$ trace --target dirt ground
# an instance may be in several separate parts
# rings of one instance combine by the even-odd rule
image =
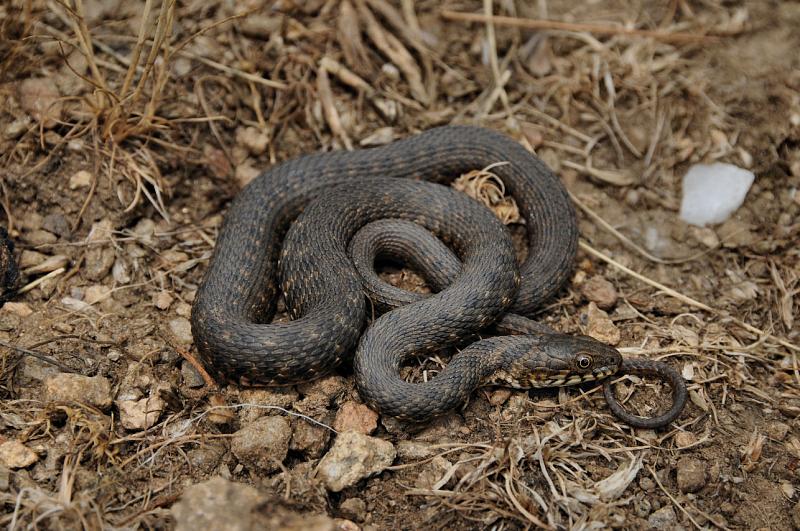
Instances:
[[[800,528],[800,322],[796,312],[800,275],[800,3],[793,1],[666,0],[445,2],[372,0],[123,2],[118,0],[11,0],[0,4],[0,198],[21,271],[20,293],[0,311],[0,522],[11,529],[150,529],[198,527],[328,529],[581,529]],[[425,426],[406,426],[363,407],[347,366],[322,381],[276,390],[214,389],[195,371],[188,318],[229,200],[262,169],[302,153],[377,145],[446,123],[478,124],[504,132],[532,150],[559,174],[577,202],[582,242],[573,281],[536,317],[567,333],[589,333],[616,344],[623,354],[665,360],[683,373],[691,397],[681,417],[666,430],[634,430],[615,420],[596,386],[528,392],[489,388],[478,391],[464,408]],[[750,169],[757,176],[743,206],[722,224],[700,229],[680,221],[681,179],[692,164],[720,161]],[[335,460],[333,444],[354,429],[375,469],[335,487],[322,470]],[[669,388],[630,376],[615,385],[630,410],[650,415],[667,399]],[[449,12],[480,14],[488,12],[517,20],[560,21],[532,28],[463,20]],[[432,376],[441,365],[439,357],[420,360],[405,370],[411,379]],[[424,282],[411,271],[386,269],[383,276],[404,287],[421,287]]]

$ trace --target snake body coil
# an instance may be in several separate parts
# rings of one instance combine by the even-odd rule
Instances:
[[[349,242],[359,229],[380,218],[405,219],[422,225],[454,249],[462,263],[461,274],[442,293],[381,316],[361,340],[355,360],[356,380],[363,397],[383,412],[420,421],[455,406],[492,373],[502,377],[522,378],[514,372],[524,366],[551,376],[529,376],[530,384],[562,385],[601,377],[616,371],[621,360],[615,350],[588,339],[546,335],[540,338],[497,338],[480,342],[455,358],[433,386],[422,387],[404,383],[396,373],[402,358],[456,343],[496,320],[507,311],[527,316],[562,287],[571,271],[577,246],[577,223],[569,198],[557,177],[516,142],[502,135],[475,127],[447,126],[375,149],[310,155],[275,166],[252,181],[232,203],[192,310],[192,330],[201,359],[215,377],[247,385],[271,385],[307,381],[331,371],[358,343],[366,322],[366,305],[359,276],[346,254]],[[529,255],[518,271],[509,235],[486,208],[443,185],[463,173],[499,162],[505,162],[493,169],[515,199],[527,223]],[[271,323],[278,297],[277,272],[293,321]],[[574,365],[587,349],[592,351],[592,366]]]

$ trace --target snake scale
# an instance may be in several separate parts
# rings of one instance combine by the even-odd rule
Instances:
[[[508,137],[483,128],[447,125],[374,149],[313,154],[284,162],[257,176],[232,202],[192,310],[192,330],[201,360],[218,379],[243,385],[283,385],[310,380],[327,374],[355,351],[353,364],[357,386],[365,402],[386,414],[421,422],[460,405],[480,384],[493,383],[523,387],[570,385],[625,372],[655,375],[673,386],[673,406],[667,413],[651,419],[627,414],[606,384],[606,397],[614,414],[634,426],[657,427],[671,422],[680,413],[686,398],[685,383],[670,366],[647,360],[623,360],[615,349],[587,337],[547,333],[526,318],[564,286],[572,271],[578,236],[576,217],[563,184],[544,164]],[[369,307],[364,292],[364,279],[351,260],[347,249],[359,230],[381,219],[409,220],[431,232],[455,253],[458,272],[441,282],[448,284],[434,295],[398,307],[380,316],[366,329]],[[508,232],[487,208],[446,186],[455,176],[502,161],[493,171],[516,201],[528,229],[528,257],[518,265]],[[502,330],[505,322],[509,331],[527,335],[493,337],[474,342],[454,356],[446,368],[428,383],[407,383],[399,376],[400,365],[409,357],[457,345],[492,326]],[[292,320],[272,323],[280,289]]]

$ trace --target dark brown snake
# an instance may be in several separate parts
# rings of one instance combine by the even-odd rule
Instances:
[[[541,326],[524,319],[561,288],[570,275],[577,247],[577,223],[569,198],[557,177],[516,142],[495,132],[473,127],[447,126],[375,149],[310,155],[279,164],[253,180],[232,203],[192,310],[192,330],[201,359],[217,378],[244,385],[282,385],[314,379],[330,372],[355,349],[354,370],[359,392],[366,402],[387,415],[422,421],[458,406],[481,384],[494,383],[524,387],[570,385],[625,373],[650,374],[670,383],[673,389],[673,407],[660,417],[646,418],[626,413],[606,384],[606,398],[614,414],[636,427],[660,427],[677,418],[686,400],[685,382],[669,365],[649,360],[623,360],[615,349],[587,337],[544,333]],[[365,330],[368,312],[362,278],[348,255],[348,246],[360,228],[384,218],[412,221],[428,230],[454,251],[459,263],[457,273],[440,292],[383,314]],[[507,163],[493,169],[515,199],[528,228],[528,258],[518,266],[509,234],[487,208],[444,185],[456,176],[498,162]],[[454,356],[447,367],[428,383],[407,383],[399,375],[400,364],[409,357],[456,345],[495,325],[495,329],[528,334],[478,340]],[[278,277],[292,321],[272,322],[278,297]]]

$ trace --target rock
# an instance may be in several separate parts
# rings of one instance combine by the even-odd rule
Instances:
[[[7,466],[0,464],[0,492],[4,492],[8,490],[10,485],[10,470]]]
[[[677,523],[677,518],[672,505],[665,505],[665,506],[653,512],[648,519],[648,523],[652,528],[659,529],[669,529]]]
[[[174,299],[168,292],[164,291],[160,291],[154,296],[153,301],[154,306],[160,310],[168,310]]]
[[[337,432],[353,431],[368,435],[372,433],[377,427],[378,414],[367,406],[353,401],[349,401],[342,404],[336,416],[333,426]]]
[[[2,307],[2,311],[7,311],[20,317],[26,317],[32,314],[34,312],[27,303],[21,302],[6,302]]]
[[[298,412],[313,416],[324,413],[334,400],[338,398],[344,393],[347,388],[347,383],[345,379],[340,376],[333,375],[325,377],[297,386],[298,390],[305,397],[300,402],[296,402],[293,406]]]
[[[291,450],[301,452],[312,458],[319,458],[324,452],[330,438],[330,432],[327,428],[299,419],[294,425],[290,447]]]
[[[28,467],[38,460],[38,455],[29,448],[17,440],[9,440],[0,445],[0,462],[4,463],[9,469],[16,469]]]
[[[494,406],[499,406],[506,402],[511,395],[511,390],[507,388],[501,388],[492,392],[489,398],[489,403]]]
[[[261,155],[266,151],[270,140],[267,134],[254,127],[243,127],[236,130],[236,142],[246,148],[253,155]]]
[[[693,225],[701,226],[723,222],[737,209],[741,206],[755,178],[754,173],[730,164],[722,163],[715,163],[710,165],[700,164],[693,164],[683,178],[683,194],[680,211],[680,218]]]
[[[392,464],[396,456],[396,450],[390,442],[354,432],[345,432],[338,435],[333,446],[318,464],[318,475],[330,491],[339,492],[345,488],[354,485],[360,480],[379,473]]]
[[[117,404],[120,414],[120,421],[124,429],[133,430],[145,430],[155,425],[158,421],[166,406],[164,400],[160,398],[158,392],[153,392],[150,397],[144,398],[137,400],[118,400]]]
[[[243,188],[259,175],[260,170],[248,162],[245,162],[236,166],[234,176],[238,184],[240,189]]]
[[[105,278],[108,274],[113,266],[116,259],[116,254],[113,248],[97,246],[92,246],[87,251],[84,266],[81,271],[83,276],[88,280],[93,281],[99,281]]]
[[[80,402],[87,403],[103,410],[108,409],[112,403],[111,385],[107,378],[100,376],[90,377],[76,374],[60,373],[51,377],[46,378],[44,393],[46,400],[57,402]]]
[[[355,497],[347,499],[340,504],[339,509],[340,513],[345,517],[357,521],[363,521],[366,511],[366,503],[360,498]]]
[[[410,440],[403,440],[398,442],[396,447],[397,453],[401,460],[405,462],[421,460],[428,458],[435,454],[438,450],[429,443]]]
[[[93,179],[93,175],[88,171],[84,170],[80,170],[74,174],[70,177],[68,186],[70,190],[75,190],[79,188],[89,187],[91,184]]]
[[[699,242],[707,248],[712,249],[718,247],[720,243],[719,238],[712,228],[708,227],[702,227],[691,226],[689,229],[689,233]]]
[[[193,485],[186,489],[180,500],[170,508],[174,518],[176,531],[188,531],[222,529],[233,531],[250,531],[261,528],[264,516],[258,510],[268,498],[253,487],[228,481],[219,476],[205,482]]]
[[[263,494],[253,487],[229,481],[218,476],[207,481],[188,487],[184,492],[180,500],[171,507],[176,531],[214,530],[223,529],[230,531],[278,530],[285,531],[336,531],[344,529],[357,529],[351,522],[342,521],[338,527],[336,522],[324,514],[302,514],[291,511],[275,503],[273,499]]]
[[[58,239],[57,236],[47,231],[40,229],[29,232],[25,236],[25,240],[33,246],[38,246],[56,243]]]
[[[785,423],[778,421],[774,421],[767,425],[766,432],[767,436],[771,439],[778,441],[783,441],[789,433],[790,426]],[[5,304],[8,306],[9,302]]]
[[[454,436],[464,425],[464,419],[457,413],[453,411],[436,418],[432,421],[421,431],[416,435],[418,440],[430,442],[440,442],[452,440]]]
[[[62,213],[54,213],[46,216],[43,220],[42,228],[60,237],[67,237],[71,234],[70,224]]]
[[[448,460],[441,456],[435,456],[431,461],[425,464],[420,471],[414,484],[415,487],[421,489],[432,489],[437,482],[448,472],[452,465]]]
[[[684,493],[693,493],[699,491],[706,483],[707,478],[706,469],[706,463],[701,460],[687,457],[679,460],[677,464],[677,484],[680,491]]]
[[[188,346],[192,344],[193,340],[190,321],[184,317],[178,317],[171,320],[168,324],[171,335],[179,345]]]
[[[289,447],[289,443],[292,433],[290,423],[283,417],[272,416],[260,418],[234,434],[231,440],[231,450],[238,460],[253,471],[273,472],[280,469],[280,465],[286,457]]]
[[[722,244],[725,248],[750,247],[756,243],[757,237],[752,224],[733,218],[731,218],[717,228],[717,233]]]
[[[205,382],[200,374],[190,362],[184,360],[181,364],[181,374],[184,385],[190,388],[198,388],[203,386]]]
[[[132,229],[133,233],[139,241],[147,245],[155,245],[155,238],[156,224],[151,218],[141,218]]]
[[[85,288],[83,300],[88,304],[96,304],[109,298],[112,292],[111,288],[103,285],[92,285]]]
[[[281,16],[276,16],[258,15],[254,14],[243,18],[239,23],[240,30],[247,36],[268,40],[276,33],[280,31],[283,20]]]
[[[274,414],[274,407],[286,409],[291,408],[292,404],[300,397],[293,387],[271,387],[273,388],[253,389],[249,389],[241,391],[239,397],[239,402],[244,405],[239,411],[240,418],[243,424],[249,423],[258,418],[270,414]]]
[[[675,436],[675,443],[678,448],[685,448],[691,446],[697,442],[697,437],[691,432],[678,432]]]
[[[59,369],[51,364],[32,357],[24,357],[20,362],[18,373],[25,379],[43,382],[49,377],[50,377],[60,374]]]
[[[600,309],[595,302],[590,302],[586,312],[586,334],[602,342],[613,346],[618,344],[621,338],[621,334],[618,328],[614,324],[606,312]]]
[[[42,123],[43,127],[48,129],[57,125],[57,120],[61,119],[63,108],[63,103],[60,99],[60,94],[52,78],[29,78],[24,80],[19,84],[18,91],[20,104],[23,109],[29,113],[37,120]]]
[[[202,443],[202,445],[187,452],[187,458],[190,465],[195,469],[203,473],[209,473],[215,470],[219,464],[226,451],[225,446],[219,443],[211,442],[207,443]]]
[[[606,310],[613,308],[616,303],[618,296],[617,292],[613,284],[601,276],[593,276],[586,281],[581,287],[582,294],[588,301],[593,302],[601,309]]]

